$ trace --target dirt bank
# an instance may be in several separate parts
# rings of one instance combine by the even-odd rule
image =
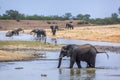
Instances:
[[[25,60],[29,60],[39,57],[37,54],[34,54],[22,53],[11,52],[5,51],[0,50],[0,62],[11,61],[18,61]]]

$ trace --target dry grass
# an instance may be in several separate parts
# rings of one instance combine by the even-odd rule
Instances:
[[[62,45],[58,45],[41,42],[35,41],[0,41],[0,48],[3,49],[38,49],[42,50],[51,49],[52,51],[52,49],[56,50],[60,48],[61,46]]]
[[[37,57],[36,55],[32,54],[25,53],[21,53],[9,52],[0,50],[0,62],[5,61],[14,61],[18,60],[16,61],[20,60],[18,61],[23,60],[27,60]]]
[[[71,39],[86,40],[91,40],[100,41],[115,42],[120,42],[120,25],[108,25],[104,26],[91,26],[79,27],[75,27],[75,29],[73,30],[68,30],[58,31],[56,35],[57,36],[52,36],[50,31],[48,29],[48,36],[52,37],[56,38],[54,37],[59,38],[66,38]]]

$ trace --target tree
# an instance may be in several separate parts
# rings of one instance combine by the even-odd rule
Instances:
[[[70,13],[65,13],[64,18],[66,19],[70,19],[72,16],[72,14]]]
[[[85,14],[84,16],[84,20],[89,20],[90,19],[90,15],[89,14]]]
[[[120,13],[120,6],[118,9],[119,15]]]
[[[7,10],[5,14],[3,14],[4,17],[10,19],[12,19],[18,21],[21,19],[24,19],[25,18],[24,14],[20,14],[18,11],[14,10]]]
[[[118,14],[116,13],[112,13],[111,17],[112,15],[112,18],[116,18],[114,19],[118,18]]]
[[[85,17],[81,14],[79,14],[75,17],[79,20],[83,20],[84,18]]]
[[[6,13],[7,16],[11,17],[11,19],[17,19],[17,18],[19,14],[19,12],[17,11],[11,10],[7,10]]]
[[[115,24],[119,22],[118,18],[118,14],[116,13],[112,13],[111,18],[113,22],[114,24],[115,22]]]

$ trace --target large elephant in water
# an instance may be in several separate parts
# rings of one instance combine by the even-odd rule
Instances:
[[[62,58],[63,57],[65,56],[70,57],[70,68],[73,68],[74,63],[76,62],[76,63],[78,67],[78,68],[82,68],[81,67],[80,61],[84,61],[87,62],[87,67],[95,68],[95,64],[96,56],[97,53],[106,53],[104,52],[98,52],[97,50],[93,45],[89,44],[80,45],[68,44],[70,45],[63,46],[61,49],[61,51],[59,56],[59,60],[58,67],[59,68],[61,64]],[[107,56],[108,58],[108,55]]]
[[[45,43],[46,41],[46,31],[43,29],[36,28],[38,29],[33,29],[30,33],[30,34],[35,33],[33,34],[37,35],[37,38],[44,39],[45,39]]]

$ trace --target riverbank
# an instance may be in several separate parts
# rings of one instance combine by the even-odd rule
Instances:
[[[26,60],[30,60],[35,58],[42,57],[43,54],[39,55],[38,53],[35,52],[48,51],[60,51],[60,50],[63,45],[58,45],[41,42],[35,41],[0,41],[0,62],[11,61],[17,61]],[[120,53],[120,46],[114,46],[110,45],[112,46],[95,46],[98,51],[101,52],[107,52],[112,51],[110,52]]]
[[[36,53],[34,52],[39,51],[54,50],[59,50],[61,45],[56,45],[42,42],[34,41],[0,41],[0,62],[13,61],[14,61],[29,60],[40,57],[42,57],[45,55],[41,53],[37,54],[39,53]],[[28,51],[30,52],[25,52]]]
[[[24,53],[20,53],[16,52],[18,53],[14,52],[6,51],[0,50],[0,62],[4,62],[13,61],[19,61],[28,60],[32,60],[32,59],[40,57],[39,55],[35,54]]]

